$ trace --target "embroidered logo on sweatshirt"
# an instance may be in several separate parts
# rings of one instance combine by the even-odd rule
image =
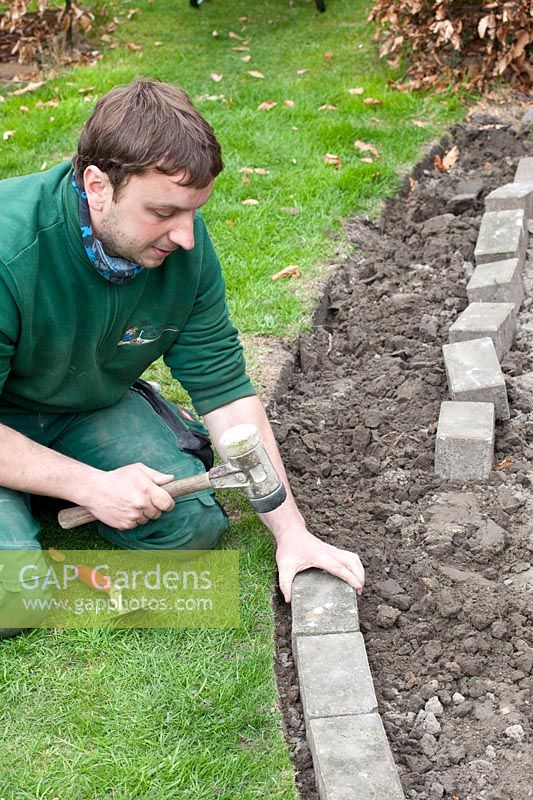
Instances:
[[[164,332],[170,331],[179,332],[179,327],[174,325],[170,325],[158,327],[153,327],[149,322],[139,324],[130,326],[123,331],[120,341],[118,343],[119,346],[126,345],[143,345],[151,343],[160,338]]]

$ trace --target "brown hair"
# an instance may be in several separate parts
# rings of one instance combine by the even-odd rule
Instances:
[[[149,170],[155,170],[169,175],[185,172],[182,185],[203,188],[223,169],[220,146],[211,127],[195,109],[187,94],[176,86],[143,77],[128,85],[115,88],[99,99],[92,113],[82,130],[73,164],[78,184],[83,187],[83,174],[88,165],[95,165],[107,174],[116,194],[132,174],[140,174]]]

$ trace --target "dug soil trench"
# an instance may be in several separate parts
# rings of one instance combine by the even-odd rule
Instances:
[[[332,274],[313,333],[300,337],[295,367],[280,386],[270,412],[297,499],[313,531],[332,544],[359,552],[367,571],[367,586],[359,604],[361,623],[381,713],[407,797],[423,800],[445,797],[460,800],[522,800],[533,796],[532,684],[533,646],[533,489],[532,478],[533,450],[533,264],[526,265],[527,299],[519,316],[515,345],[501,365],[508,385],[511,419],[497,425],[495,467],[487,483],[445,483],[432,474],[436,424],[447,389],[441,347],[448,337],[448,328],[468,302],[466,294],[486,193],[512,180],[520,157],[533,155],[532,137],[518,123],[522,109],[515,120],[482,112],[473,115],[470,122],[453,128],[446,140],[415,168],[402,193],[387,202],[378,222],[356,217],[346,225],[355,253]],[[305,799],[317,797],[299,702],[297,682],[290,646],[290,609],[279,602],[278,678],[288,736],[294,755],[299,790]],[[454,201],[459,181],[478,178],[483,186],[477,201]],[[456,145],[459,159],[447,173],[435,169],[434,154],[443,155]]]

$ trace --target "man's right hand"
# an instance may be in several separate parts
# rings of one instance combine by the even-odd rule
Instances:
[[[163,512],[171,510],[175,504],[173,498],[160,486],[173,480],[173,475],[159,472],[141,463],[137,463],[106,472],[99,471],[95,482],[91,481],[90,498],[83,503],[96,518],[111,527],[121,530],[132,529],[149,521],[160,517]]]

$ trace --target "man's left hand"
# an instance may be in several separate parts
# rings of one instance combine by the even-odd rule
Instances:
[[[288,530],[277,541],[276,559],[279,575],[279,585],[286,602],[290,602],[292,593],[292,581],[297,573],[312,567],[319,568],[342,579],[355,589],[358,595],[362,594],[364,583],[364,570],[358,555],[352,552],[338,548],[320,540],[306,530],[297,532]]]

